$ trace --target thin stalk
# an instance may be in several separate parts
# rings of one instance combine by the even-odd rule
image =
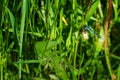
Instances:
[[[74,69],[73,80],[76,80],[77,79],[76,74],[76,63],[77,51],[77,44],[75,45],[74,41],[73,44],[73,46],[76,47],[76,50],[74,47],[73,49],[75,54],[74,55],[74,63],[73,66],[74,64]],[[71,29],[74,23],[74,19],[75,15],[74,14],[70,15],[72,16],[71,19],[71,26],[72,24]],[[75,11],[76,5],[76,0],[73,0],[73,4],[72,7],[73,11]]]
[[[20,80],[22,76],[21,75],[22,63],[21,65],[22,58],[21,60],[22,54],[22,48],[23,38],[24,28],[25,24],[25,20],[26,8],[26,0],[23,0],[22,11],[21,25],[20,33],[20,37],[19,50],[19,63],[20,61],[19,66],[19,78]]]
[[[2,28],[1,24],[2,18],[2,10],[3,4],[3,0],[0,0],[0,51],[2,50],[2,43],[3,39],[2,34]],[[0,76],[1,78],[0,79],[3,80],[3,65],[4,64],[0,64]],[[2,61],[1,52],[0,55],[0,62],[2,63]]]
[[[74,61],[74,79],[76,80],[77,76],[76,78],[76,64],[77,66],[76,62],[77,58],[76,60],[77,56],[78,45],[79,41],[77,41],[79,40],[75,41],[75,45],[76,43],[75,48]]]
[[[109,7],[108,11],[105,22],[104,26],[105,30],[105,34],[104,38],[105,36],[104,40],[105,38],[104,42],[105,54],[105,56],[106,60],[109,72],[112,80],[113,80],[112,74],[112,70],[109,58],[109,54],[108,45],[108,37],[107,39],[108,35],[108,31],[109,23],[112,12],[112,0],[109,0]]]
[[[0,71],[1,69],[1,80],[3,80],[3,64],[0,65],[2,65]]]
[[[103,11],[102,10],[101,3],[99,3],[98,7],[101,19],[102,17],[103,19]]]

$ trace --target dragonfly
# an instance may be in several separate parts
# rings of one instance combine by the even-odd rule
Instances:
[[[103,38],[98,34],[92,29],[90,29],[92,28],[86,25],[84,25],[84,30],[87,31],[88,31],[92,34],[95,34],[93,35],[99,38]]]

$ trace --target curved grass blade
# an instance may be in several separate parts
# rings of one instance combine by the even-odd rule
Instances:
[[[86,17],[85,21],[87,22],[96,10],[100,1],[101,0],[96,0],[91,7]]]

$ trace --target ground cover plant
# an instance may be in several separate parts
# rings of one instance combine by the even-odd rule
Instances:
[[[120,22],[120,0],[0,0],[0,80],[120,80],[120,40],[120,26],[119,28]]]

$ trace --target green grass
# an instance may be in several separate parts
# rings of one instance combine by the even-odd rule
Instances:
[[[119,41],[120,43],[120,27],[119,29],[120,19],[119,15],[120,13],[120,5],[118,0],[113,0],[113,11],[109,25],[108,42],[109,55],[105,55],[104,43],[104,25],[107,13],[108,7],[108,1],[104,2],[103,0],[95,0],[97,1],[89,0],[91,1],[83,0],[10,0],[0,0],[0,58],[0,80],[19,80],[17,79],[24,80],[111,80],[111,77],[116,77],[116,80],[120,80],[120,66],[119,62],[120,58],[119,50],[120,46]],[[103,39],[96,37],[92,34],[87,31],[89,39],[84,39],[84,30],[83,25],[88,25],[103,38]]]

